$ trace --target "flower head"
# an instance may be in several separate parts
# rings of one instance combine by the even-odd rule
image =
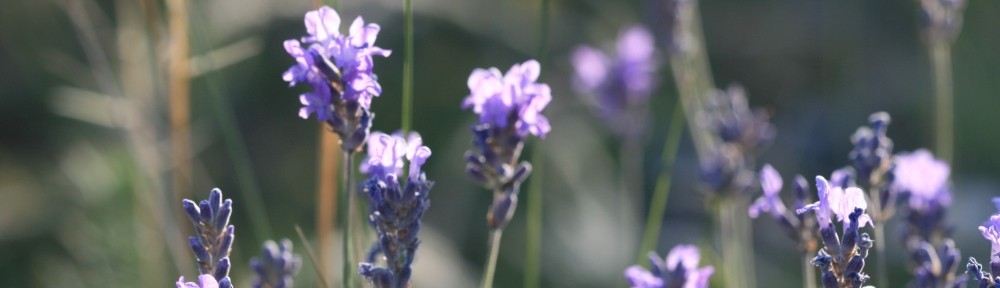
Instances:
[[[823,176],[816,176],[817,195],[820,200],[795,211],[800,214],[804,213],[810,210],[816,210],[817,221],[821,227],[827,227],[832,224],[832,216],[836,216],[837,220],[849,225],[851,221],[848,216],[857,209],[867,209],[867,203],[865,200],[863,191],[856,187],[850,187],[845,189],[835,186],[831,187],[830,183]],[[873,224],[869,214],[861,214],[859,217],[859,223],[860,227],[864,227],[869,224]]]
[[[983,236],[986,240],[990,241],[991,245],[991,254],[996,257],[996,256],[1000,256],[1000,214],[996,215],[992,215],[988,221],[984,222],[982,226],[978,227]]]
[[[782,217],[786,209],[778,193],[782,190],[783,183],[780,174],[770,164],[766,164],[762,169],[760,173],[760,183],[764,195],[756,200],[749,208],[749,216],[752,218],[757,218],[761,212],[769,212],[775,217]]]
[[[184,278],[185,277],[181,276],[176,283],[176,288],[232,288],[232,285],[228,277],[221,280],[217,280],[211,275],[207,274],[203,274],[198,277],[198,283],[190,282],[184,282]]]
[[[318,120],[324,120],[329,117],[328,113],[334,113],[330,108],[335,96],[345,101],[356,101],[363,109],[370,109],[371,99],[381,94],[381,88],[373,72],[373,56],[388,57],[392,52],[373,45],[380,29],[379,25],[372,23],[366,24],[360,16],[356,18],[349,28],[349,35],[343,35],[339,32],[341,20],[337,12],[331,8],[324,6],[317,10],[307,12],[305,16],[305,25],[309,35],[298,40],[294,39],[286,40],[284,44],[287,52],[298,62],[283,74],[283,79],[293,85],[300,82],[305,82],[311,85],[315,90],[300,97],[305,106],[300,111],[300,116],[306,118],[310,114],[317,114]],[[337,93],[333,95],[329,89],[331,85]]]
[[[548,85],[543,83],[536,83],[540,74],[540,64],[534,60],[529,60],[523,63],[514,65],[506,74],[502,74],[498,68],[482,69],[475,69],[470,76],[467,83],[471,93],[463,102],[463,108],[472,110],[479,115],[479,124],[486,124],[503,129],[511,129],[522,138],[529,134],[544,138],[551,128],[547,118],[540,113],[551,100],[551,91]]]
[[[700,259],[700,254],[696,246],[690,245],[679,245],[670,250],[665,260],[654,253],[650,253],[651,269],[647,271],[639,266],[628,267],[625,272],[625,276],[631,287],[636,288],[703,288],[708,287],[709,278],[714,272],[714,268],[710,266],[699,268],[697,266]]]
[[[871,180],[874,173],[884,172],[889,166],[889,160],[892,154],[893,146],[893,142],[887,135],[887,128],[891,121],[890,115],[885,112],[877,112],[869,115],[869,126],[859,127],[851,137],[851,141],[855,146],[848,156],[851,161],[854,168],[861,183],[867,183]]]
[[[391,136],[376,131],[369,143],[369,156],[362,170],[369,174],[369,179],[364,185],[364,191],[369,201],[370,219],[379,237],[367,262],[361,264],[359,272],[375,287],[380,288],[408,287],[409,280],[412,273],[411,265],[419,242],[417,235],[421,227],[421,219],[430,204],[429,195],[433,182],[427,180],[421,168],[431,154],[430,149],[423,145],[419,133],[411,132],[405,140],[400,132]],[[400,183],[399,178],[403,168],[403,157],[410,162],[409,177],[405,184]],[[386,267],[376,267],[376,257],[380,253],[383,257]]]
[[[629,116],[637,113],[636,108],[644,108],[655,85],[656,62],[654,58],[655,45],[652,34],[643,26],[632,26],[622,31],[619,36],[616,55],[608,55],[593,47],[584,45],[575,49],[571,60],[575,69],[574,87],[578,92],[595,98],[596,105],[602,117],[611,124],[613,130],[622,134],[632,133],[642,126],[640,120]]]
[[[901,153],[894,156],[893,181],[892,186],[896,191],[909,194],[909,204],[911,208],[918,210],[926,210],[933,207],[941,207],[950,205],[951,197],[948,187],[948,180],[951,168],[943,161],[937,159],[927,150],[921,149],[911,153]]]
[[[208,199],[196,204],[193,200],[184,199],[182,203],[185,211],[195,228],[196,236],[188,237],[189,245],[194,253],[199,266],[198,266],[200,274],[209,274],[218,279],[227,278],[230,270],[230,262],[229,257],[234,239],[234,226],[229,224],[229,220],[232,213],[232,199],[224,199],[221,190],[217,188],[211,191]]]
[[[275,288],[291,288],[293,284],[293,278],[301,266],[301,256],[292,253],[292,243],[289,239],[284,239],[279,243],[269,240],[263,244],[261,258],[252,258],[250,263],[252,268],[256,274],[251,287],[258,288],[264,287]]]

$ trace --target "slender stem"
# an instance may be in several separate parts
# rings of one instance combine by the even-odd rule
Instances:
[[[413,21],[412,0],[404,0],[404,52],[403,74],[402,113],[402,124],[401,129],[405,135],[411,128],[412,123],[412,108],[414,67],[413,63],[414,59],[413,28]]]
[[[740,220],[745,217],[740,211],[746,212],[746,208],[742,200],[739,195],[729,195],[722,198],[719,207],[719,236],[722,247],[723,275],[727,287],[755,287],[755,281],[749,275],[752,263],[748,263],[746,250],[752,250],[749,237],[747,235],[748,230]]]
[[[869,192],[869,198],[872,203],[871,208],[874,227],[874,235],[875,241],[885,241],[884,225],[887,219],[885,219],[883,214],[881,202],[877,188],[871,188]],[[876,271],[878,287],[891,287],[889,281],[889,277],[887,269],[885,246],[884,244],[876,244],[874,248],[876,253],[875,257]]]
[[[663,219],[667,205],[672,179],[672,167],[676,158],[685,120],[683,108],[678,99],[678,103],[675,103],[675,107],[662,153],[661,164],[661,170],[658,176],[646,221],[645,227],[637,261],[640,265],[649,265],[646,256],[649,251],[654,251],[662,227]]]
[[[932,41],[930,49],[930,57],[932,61],[935,93],[935,142],[936,154],[947,162],[952,162],[954,149],[954,99],[952,82],[951,45],[945,41]]]
[[[172,163],[172,183],[176,201],[186,198],[191,189],[191,158],[189,133],[190,115],[190,81],[189,52],[190,46],[188,0],[171,0],[166,2],[168,12],[168,21],[171,38],[169,49],[168,79],[170,131]]]
[[[812,263],[813,256],[808,252],[804,252],[802,255],[802,264],[803,274],[803,288],[816,288],[816,272],[815,274],[816,267]]]
[[[481,288],[493,288],[493,283],[494,277],[498,256],[502,233],[502,229],[495,229],[491,231],[490,246],[490,252],[489,257],[487,261],[484,273]]]
[[[528,193],[526,235],[527,241],[525,251],[524,283],[523,287],[528,288],[534,288],[539,287],[540,283],[541,267],[541,253],[543,226],[542,220],[543,214],[543,178],[542,174],[543,170],[543,159],[541,151],[540,142],[536,141],[532,148],[533,178],[529,185]]]
[[[355,207],[353,190],[351,185],[352,181],[352,170],[353,164],[352,153],[349,151],[344,151],[343,156],[343,161],[344,165],[343,170],[343,180],[344,186],[342,198],[348,207],[346,217],[343,217],[342,231],[343,235],[342,254],[343,262],[342,273],[343,271],[342,287],[354,287],[354,281],[351,281],[354,265],[351,258],[352,252],[351,247],[351,232],[354,220],[354,214]]]
[[[324,124],[320,124],[319,133],[320,138],[319,149],[320,158],[317,189],[316,237],[319,249],[317,273],[321,273],[325,272],[330,262],[329,255],[330,255],[329,236],[334,225],[337,219],[337,196],[338,192],[337,179],[337,148],[338,139],[336,134],[329,131]]]

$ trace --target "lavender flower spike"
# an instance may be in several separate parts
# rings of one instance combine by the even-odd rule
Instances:
[[[381,94],[382,90],[373,71],[373,56],[388,57],[392,52],[375,46],[374,42],[380,29],[379,25],[372,23],[366,24],[361,17],[356,18],[349,28],[349,35],[344,35],[339,32],[341,20],[336,11],[325,6],[316,10],[307,12],[305,16],[305,25],[309,35],[298,39],[289,39],[284,42],[285,50],[298,62],[283,74],[282,78],[292,86],[301,83],[306,83],[313,87],[313,91],[300,95],[300,101],[304,105],[299,112],[299,116],[305,119],[314,113],[319,121],[324,122],[341,137],[341,144],[345,151],[354,151],[363,144],[368,135],[373,115],[369,111],[372,99]]]
[[[709,279],[714,272],[714,268],[710,266],[699,268],[697,266],[700,259],[700,254],[696,246],[690,245],[678,245],[669,252],[665,260],[654,253],[650,252],[651,269],[647,270],[637,265],[625,269],[625,277],[631,288],[708,288]]]
[[[528,135],[543,137],[551,130],[547,119],[540,113],[551,100],[551,92],[548,84],[536,83],[540,73],[540,64],[534,60],[529,60],[523,63],[514,65],[506,74],[501,74],[500,70],[496,68],[474,70],[468,80],[470,95],[463,101],[463,108],[473,110],[479,117],[478,124],[472,127],[474,148],[466,153],[468,173],[488,189],[495,191],[492,207],[487,216],[487,222],[491,229],[500,229],[504,227],[515,211],[520,184],[526,179],[531,169],[530,164],[519,160],[524,141]]]
[[[388,135],[376,131],[368,143],[369,156],[363,164],[362,172],[368,173],[369,179],[364,185],[364,193],[368,196],[370,205],[370,218],[378,235],[374,251],[369,257],[368,262],[360,264],[359,272],[376,288],[397,288],[408,287],[412,271],[411,267],[419,242],[417,235],[420,229],[422,216],[430,204],[429,195],[433,182],[427,180],[421,168],[431,154],[431,150],[423,145],[419,133],[411,132],[405,140],[401,134]],[[410,164],[406,183],[401,187],[402,168],[404,157]],[[375,256],[382,254],[386,267],[376,267]]]
[[[819,201],[808,205],[796,211],[799,215],[811,210],[816,210],[817,220],[821,227],[829,227],[832,223],[832,216],[837,216],[837,220],[843,222],[845,225],[850,224],[851,220],[848,216],[856,209],[861,209],[862,211],[867,208],[867,203],[865,200],[863,191],[856,187],[851,187],[844,189],[840,187],[831,187],[830,183],[822,176],[816,176],[816,183]],[[864,227],[872,223],[870,216],[864,213],[859,215],[860,227]]]
[[[655,86],[656,66],[654,37],[646,28],[637,25],[625,29],[620,33],[617,44],[617,54],[610,56],[591,46],[583,45],[575,49],[571,59],[575,70],[574,87],[577,92],[592,97],[601,117],[607,121],[613,131],[620,136],[633,136],[642,130],[646,104]]]
[[[267,287],[268,288],[289,288],[293,287],[293,278],[297,273],[302,264],[300,256],[292,253],[292,242],[287,239],[283,239],[279,244],[271,240],[266,241],[263,245],[261,258],[252,258],[250,264],[256,275],[252,283],[252,287],[257,288]]]
[[[951,196],[948,187],[948,180],[950,172],[950,168],[946,162],[936,159],[927,149],[921,149],[911,153],[900,153],[893,157],[894,163],[892,188],[899,193],[905,193],[909,195],[909,205],[911,209],[922,211],[928,211],[932,209],[945,207],[951,204]]]
[[[178,280],[175,287],[179,288],[231,288],[233,287],[229,279],[225,278],[221,280],[217,280],[211,275],[207,274],[203,274],[198,277],[198,283],[190,282],[184,282],[184,278],[182,275]]]
[[[217,188],[212,190],[207,200],[203,200],[197,204],[193,200],[184,199],[182,203],[185,211],[195,227],[196,236],[189,237],[189,244],[196,257],[200,274],[209,274],[218,279],[227,280],[230,267],[229,256],[234,239],[234,226],[229,224],[229,219],[232,213],[232,199],[223,199],[222,191]]]

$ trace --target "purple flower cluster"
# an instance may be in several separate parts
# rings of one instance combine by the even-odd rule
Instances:
[[[263,245],[260,258],[252,258],[250,264],[251,267],[256,274],[251,287],[258,288],[289,288],[293,287],[293,278],[298,272],[302,264],[300,256],[292,252],[293,246],[291,240],[283,239],[280,244],[268,239]]]
[[[325,6],[305,14],[305,24],[308,35],[299,39],[291,39],[284,42],[285,50],[298,62],[283,74],[283,79],[293,86],[299,83],[305,83],[311,86],[313,90],[299,96],[303,105],[298,114],[304,119],[315,113],[317,120],[327,123],[331,129],[341,136],[342,147],[347,151],[353,151],[361,146],[367,137],[373,115],[369,111],[372,99],[381,94],[382,90],[373,71],[373,56],[388,57],[392,52],[375,46],[374,42],[380,29],[379,25],[372,23],[366,24],[360,16],[354,20],[349,29],[350,35],[344,35],[339,32],[341,19],[335,10]]]
[[[488,189],[495,191],[491,210],[487,216],[489,226],[493,229],[500,229],[504,227],[515,211],[518,193],[520,185],[530,173],[531,167],[527,162],[518,162],[524,141],[529,134],[542,138],[551,130],[547,118],[540,113],[551,100],[551,91],[547,84],[536,82],[540,74],[540,64],[534,60],[529,60],[523,63],[514,65],[505,75],[496,68],[474,70],[468,80],[470,95],[463,101],[463,108],[467,109],[471,108],[479,117],[478,124],[472,127],[474,149],[466,152],[467,170],[472,177],[481,183]]]
[[[224,279],[220,281],[215,279],[212,275],[207,274],[203,274],[198,277],[198,283],[190,282],[183,282],[185,281],[183,276],[180,277],[176,283],[176,288],[231,288],[233,287],[228,278],[224,278]]]
[[[989,217],[991,218],[978,228],[985,239],[990,242],[991,248],[989,272],[983,270],[982,265],[977,262],[975,258],[970,257],[967,267],[967,274],[971,274],[973,279],[979,283],[979,287],[984,288],[992,288],[1000,286],[1000,212]],[[993,201],[998,211],[1000,211],[1000,197],[995,197]]]
[[[856,171],[858,179],[863,186],[868,187],[877,186],[882,183],[872,183],[872,180],[882,180],[880,176],[886,173],[890,168],[891,161],[890,161],[893,151],[893,142],[886,134],[888,126],[891,121],[890,115],[885,112],[875,112],[868,117],[870,127],[860,126],[851,137],[851,141],[854,145],[853,150],[849,153],[848,158],[852,161],[852,165]],[[883,204],[890,201],[882,201]]]
[[[654,36],[643,26],[634,26],[626,29],[620,34],[617,43],[617,54],[610,56],[593,47],[585,45],[575,49],[572,56],[572,63],[575,69],[574,86],[577,92],[594,98],[600,115],[608,122],[614,132],[620,136],[633,136],[643,130],[647,104],[651,93],[655,86],[657,65],[654,55],[655,47]]]
[[[748,209],[748,215],[752,218],[757,218],[763,213],[768,213],[774,219],[790,238],[798,243],[801,250],[811,253],[815,237],[813,229],[815,223],[806,218],[801,214],[789,213],[779,194],[784,184],[780,174],[769,164],[765,164],[759,175],[763,195],[752,203]],[[805,208],[806,204],[809,200],[808,194],[809,190],[809,183],[800,175],[796,175],[793,185],[795,195],[794,208],[797,210]]]
[[[745,191],[754,186],[754,160],[773,140],[776,134],[776,129],[769,121],[769,115],[762,109],[750,110],[745,90],[741,86],[733,84],[725,90],[716,91],[708,104],[706,113],[709,127],[721,142],[702,163],[701,175],[704,180],[715,191]]]
[[[364,192],[368,197],[370,207],[370,218],[378,235],[378,239],[367,263],[361,263],[359,271],[375,288],[396,288],[409,287],[409,280],[412,274],[411,266],[419,243],[417,235],[421,227],[421,218],[430,204],[429,195],[433,182],[427,180],[421,168],[431,154],[431,150],[423,145],[419,133],[410,132],[405,139],[400,133],[392,135],[375,132],[368,144],[368,157],[363,164],[362,171],[368,174],[369,180],[364,183]],[[408,180],[402,187],[399,178],[403,174],[404,158],[409,162]],[[375,256],[382,254],[386,267],[376,267]]]
[[[911,153],[899,153],[893,157],[893,177],[892,188],[897,193],[906,194],[910,208],[919,211],[927,211],[949,206],[951,202],[951,197],[948,182],[950,171],[949,165],[943,161],[935,158],[933,154],[924,148]]]
[[[869,249],[875,244],[868,233],[860,233],[859,229],[871,223],[871,219],[865,212],[867,205],[863,192],[857,187],[844,188],[840,186],[832,186],[823,176],[816,176],[816,183],[819,201],[797,210],[799,214],[814,210],[820,229],[820,238],[824,245],[812,262],[821,269],[821,282],[824,288],[851,287],[859,287],[870,278],[862,272]],[[833,221],[834,215],[843,225],[844,232],[843,239],[839,237]]]
[[[931,41],[941,41],[949,43],[954,41],[960,31],[962,24],[962,15],[967,4],[965,0],[920,0],[923,24],[926,37]]]
[[[221,281],[229,282],[230,261],[229,257],[234,239],[234,226],[229,224],[229,220],[232,213],[232,199],[223,199],[222,191],[217,188],[211,191],[208,199],[196,204],[193,200],[183,199],[183,207],[188,217],[194,225],[196,236],[189,237],[189,244],[196,258],[200,274],[207,274]]]
[[[638,265],[630,267],[624,271],[625,277],[631,288],[708,288],[709,280],[715,269],[711,266],[699,268],[697,266],[700,260],[700,254],[697,247],[690,245],[678,245],[669,252],[666,259],[662,259],[655,253],[650,252],[651,269],[647,270]]]

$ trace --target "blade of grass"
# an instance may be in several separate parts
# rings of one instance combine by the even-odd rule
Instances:
[[[641,241],[637,263],[648,268],[647,254],[650,251],[655,251],[657,242],[659,238],[671,186],[673,166],[677,155],[680,141],[684,127],[685,120],[683,108],[678,99],[674,109],[668,132],[662,152],[661,165],[661,170],[658,175],[656,183],[654,187],[654,192],[647,217],[642,240]]]
[[[317,261],[318,257],[314,251],[312,246],[308,241],[303,232],[300,226],[297,223],[294,227],[299,238],[303,245],[306,250],[308,258],[313,265],[315,273],[316,273],[319,280],[323,287],[331,287],[326,280]]]
[[[543,175],[544,161],[540,142],[536,141],[532,146],[533,177],[527,192],[529,196],[527,207],[526,241],[524,273],[524,281],[523,286],[527,288],[535,288],[540,286],[541,278],[543,219]],[[540,63],[546,63],[550,18],[550,0],[541,0],[539,4],[539,36],[536,56]]]

